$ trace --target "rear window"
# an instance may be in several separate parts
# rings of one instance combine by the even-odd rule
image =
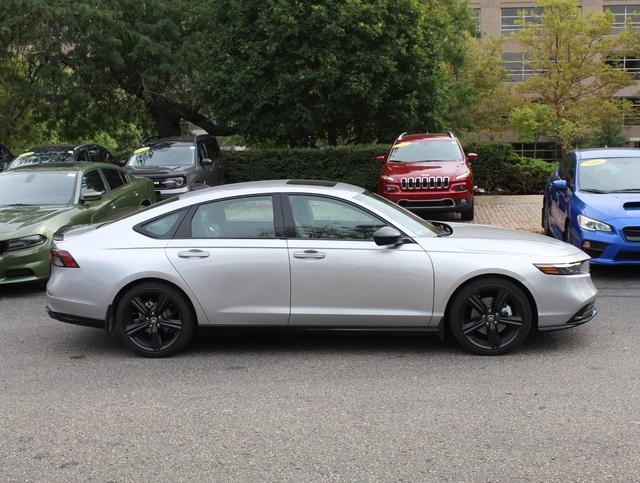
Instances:
[[[389,157],[389,161],[394,162],[431,162],[454,161],[459,161],[465,159],[457,141],[453,140],[420,140],[418,141],[402,141],[395,144]]]
[[[174,212],[173,212],[137,226],[135,230],[140,233],[155,238],[164,239],[168,239],[172,237],[187,210],[186,209]]]

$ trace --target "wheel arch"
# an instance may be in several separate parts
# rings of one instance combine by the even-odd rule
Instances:
[[[115,328],[115,320],[114,316],[117,307],[124,293],[135,286],[144,283],[157,283],[162,284],[178,291],[186,300],[189,306],[197,328],[200,324],[198,316],[198,312],[190,296],[179,286],[162,278],[148,277],[143,278],[134,280],[121,287],[114,297],[111,304],[108,309],[106,327],[109,334],[113,333]]]
[[[447,323],[444,324],[447,328],[449,319],[449,313],[451,306],[453,300],[460,291],[470,284],[479,280],[493,278],[499,278],[513,283],[521,289],[526,296],[532,308],[532,319],[533,327],[537,329],[538,323],[538,308],[534,297],[528,287],[519,280],[511,276],[499,273],[486,273],[484,274],[476,275],[464,281],[459,285],[455,289],[451,294],[447,302],[444,314],[444,319]]]

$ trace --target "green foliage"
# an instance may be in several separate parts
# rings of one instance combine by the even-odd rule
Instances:
[[[239,182],[274,179],[317,179],[338,181],[354,184],[375,191],[378,177],[381,171],[381,164],[373,159],[380,154],[386,154],[390,146],[386,145],[361,145],[357,146],[315,149],[271,149],[224,152],[225,171],[228,182]]]
[[[574,0],[537,0],[536,5],[545,8],[539,23],[525,23],[522,30],[515,37],[522,47],[530,62],[529,67],[538,73],[522,83],[522,93],[531,96],[531,102],[547,108],[544,121],[533,129],[538,134],[537,127],[543,127],[546,135],[558,140],[566,150],[579,146],[580,142],[602,126],[606,122],[621,122],[621,105],[610,97],[621,88],[634,84],[634,78],[606,62],[613,52],[624,50],[626,42],[623,38],[610,35],[613,16],[610,12],[599,12],[591,11],[583,13]],[[528,115],[531,121],[535,116]]]
[[[473,163],[474,181],[477,186],[491,193],[500,193],[523,194],[539,193],[543,191],[546,180],[555,166],[545,161],[536,159],[519,156],[510,144],[504,143],[479,143],[467,147],[466,152],[474,152],[478,153],[478,159]]]
[[[324,144],[360,143],[393,138],[403,131],[437,130],[449,127],[465,87],[456,76],[465,62],[467,42],[474,28],[469,8],[465,0],[310,0],[294,2],[287,0],[218,0],[200,4],[199,14],[190,21],[216,26],[201,35],[195,51],[206,50],[209,67],[195,80],[217,115],[231,124],[250,141],[272,140],[281,145],[313,147]]]

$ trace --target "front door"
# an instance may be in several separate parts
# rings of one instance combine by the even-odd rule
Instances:
[[[286,240],[276,236],[276,218],[281,216],[276,209],[272,195],[261,195],[219,200],[201,205],[188,216],[186,230],[168,243],[166,252],[170,261],[195,294],[211,323],[219,325],[287,325],[290,307],[290,273]]]
[[[372,236],[377,229],[387,225],[385,221],[357,206],[338,199],[315,195],[289,195],[290,221],[295,231],[288,240],[291,269],[291,310],[290,325],[333,326],[424,327],[430,322],[433,305],[433,268],[429,255],[416,243],[408,243],[395,246],[376,246]]]

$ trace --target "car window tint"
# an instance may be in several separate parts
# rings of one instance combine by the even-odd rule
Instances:
[[[92,170],[92,171],[85,173],[82,179],[82,184],[81,195],[94,192],[100,193],[104,193],[106,189],[103,181],[98,170]]]
[[[203,143],[199,143],[197,147],[198,159],[198,163],[200,163],[205,159],[207,158],[207,153],[205,147]]]
[[[88,153],[91,161],[94,162],[101,162],[103,161],[102,154],[99,148],[95,147],[92,147],[88,149]]]
[[[149,236],[156,238],[170,238],[181,219],[184,212],[184,210],[172,213],[159,218],[158,218],[139,227],[138,231]]]
[[[109,185],[111,190],[114,190],[124,184],[124,182],[120,172],[114,169],[102,169],[103,173]]]
[[[90,159],[89,154],[86,150],[83,149],[78,153],[77,158],[78,161],[89,162],[91,161],[91,157]]]
[[[329,198],[303,195],[291,195],[289,199],[293,214],[297,237],[311,239],[373,240],[373,233],[381,227],[386,226],[385,222],[361,209],[341,201]]]
[[[272,196],[257,196],[218,201],[202,205],[198,208],[191,221],[191,228],[192,238],[275,238],[275,229],[273,203]]]

